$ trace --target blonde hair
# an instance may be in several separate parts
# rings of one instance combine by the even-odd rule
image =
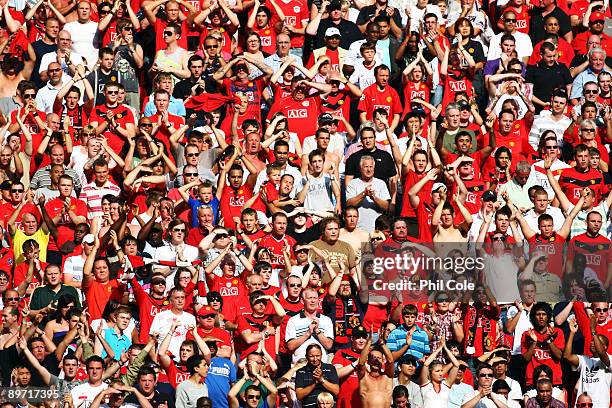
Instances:
[[[328,392],[321,392],[317,397],[317,403],[325,403],[323,402],[330,403],[334,403],[334,398],[332,394]]]

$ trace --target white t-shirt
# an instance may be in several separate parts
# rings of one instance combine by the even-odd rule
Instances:
[[[535,117],[528,138],[530,145],[537,151],[540,138],[543,132],[547,130],[553,130],[557,137],[557,141],[560,148],[563,144],[563,136],[566,129],[568,128],[572,121],[572,120],[564,115],[559,121],[552,119],[550,111],[543,111]]]
[[[528,330],[533,328],[533,327],[529,319],[529,312],[523,310],[514,330],[513,337],[512,355],[517,355],[522,354],[521,349],[521,341],[523,333]],[[509,320],[518,314],[518,310],[514,305],[508,309],[507,316]]]
[[[450,392],[450,388],[445,381],[442,381],[440,391],[436,392],[434,388],[432,383],[430,382],[421,387],[421,392],[423,400],[423,406],[429,408],[447,408],[448,404],[449,396]]]
[[[86,60],[91,71],[98,61],[98,49],[99,47],[95,39],[98,28],[97,23],[92,21],[83,24],[76,21],[68,23],[64,26],[64,30],[68,31],[71,35],[72,41],[72,51],[81,54]]]
[[[88,408],[99,393],[108,388],[108,384],[103,382],[99,385],[95,387],[88,382],[82,384],[77,386],[71,390],[71,395],[73,400],[74,408]]]
[[[547,191],[549,200],[552,200],[555,196],[554,191],[550,185],[547,176],[546,171],[544,168],[543,160],[539,160],[532,165],[528,182],[534,185],[540,185]],[[553,173],[556,180],[558,181],[560,176],[560,170],[572,167],[561,160],[557,159],[552,163],[551,170]],[[539,141],[539,135],[538,138]]]
[[[487,254],[484,256],[485,260],[485,265],[484,272],[486,281],[494,297],[501,303],[506,303],[511,302],[516,299],[520,298],[518,287],[518,266],[511,254],[505,253],[501,256],[494,256]]]
[[[390,200],[390,195],[386,183],[379,179],[374,178],[367,183],[359,178],[354,178],[349,183],[346,190],[346,196],[347,200],[361,194],[367,185],[371,184],[375,192],[375,196],[383,200]],[[359,212],[359,219],[357,227],[362,229],[370,233],[374,231],[376,218],[382,214],[382,211],[370,197],[366,196],[358,206]]]
[[[286,342],[300,337],[307,331],[312,320],[301,313],[290,318],[287,323],[285,338]],[[314,333],[310,338],[306,340],[303,344],[294,351],[292,360],[293,364],[296,364],[298,360],[306,357],[306,348],[311,344],[315,343],[321,345],[322,355],[322,361],[327,363],[327,353],[325,349],[318,340]],[[318,326],[324,336],[333,339],[334,337],[333,325],[331,319],[325,315],[317,314],[319,324]]]
[[[612,370],[604,365],[599,358],[593,358],[582,355],[578,355],[579,365],[573,369],[580,372],[580,377],[577,386],[577,395],[587,392],[591,397],[593,401],[593,408],[609,408],[610,404],[610,387],[612,383]],[[609,358],[612,358],[612,355],[608,354]]]
[[[160,333],[159,344],[163,343],[163,340],[168,334],[173,321],[177,320],[182,323],[171,336],[173,336],[168,349],[174,356],[179,356],[180,347],[183,341],[186,340],[186,335],[188,331],[188,326],[192,325],[196,326],[196,319],[191,313],[183,312],[179,315],[175,314],[170,310],[165,310],[157,314],[152,322],[149,334],[156,332]]]
[[[375,82],[374,70],[377,65],[376,63],[370,68],[364,66],[363,61],[362,61],[356,65],[354,71],[349,78],[350,82],[351,82],[361,89],[364,89]]]
[[[484,407],[489,408],[497,408],[494,402],[491,398],[494,398],[501,401],[505,404],[507,404],[506,399],[501,395],[492,392],[489,398],[481,398],[477,406],[480,408]],[[468,402],[481,392],[475,389],[473,392],[466,395],[463,400],[463,404]]]

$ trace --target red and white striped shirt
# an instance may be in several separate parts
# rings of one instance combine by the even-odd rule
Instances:
[[[107,180],[102,186],[97,186],[95,181],[84,186],[81,191],[79,199],[85,202],[87,206],[88,215],[87,216],[89,221],[98,216],[102,216],[103,214],[101,202],[103,196],[107,194],[111,194],[118,197],[121,191],[118,186]]]

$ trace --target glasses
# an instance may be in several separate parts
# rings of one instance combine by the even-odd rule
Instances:
[[[301,284],[296,283],[294,284],[289,284],[288,286],[291,288],[298,288],[302,286]]]
[[[158,281],[152,282],[152,285],[166,285],[166,282],[162,280]]]
[[[186,230],[183,228],[175,228],[171,231],[176,232],[180,232],[184,233]]]
[[[205,319],[208,318],[214,318],[215,316],[215,314],[210,314],[206,315],[203,315],[205,316],[199,315],[198,317]]]
[[[163,36],[171,36],[175,34],[171,31],[164,31],[163,34]]]
[[[504,22],[511,23],[515,23],[516,21],[516,19],[504,19]]]
[[[493,237],[492,240],[495,241],[505,241],[505,237],[503,236],[499,236],[497,237]]]
[[[35,99],[36,95],[35,93],[31,94],[33,93],[27,93],[29,94],[24,94],[23,97],[25,99]]]
[[[369,240],[372,242],[384,241],[383,240],[383,238],[381,237],[374,237]]]
[[[295,251],[296,254],[303,253],[308,253],[308,249],[300,249]]]
[[[199,155],[199,153],[186,153],[186,157],[198,157]]]
[[[119,91],[117,90],[108,90],[105,92],[109,95],[118,95],[119,93]]]
[[[558,145],[551,146],[547,145],[549,146],[545,146],[545,149],[550,150],[554,150],[558,148]]]
[[[595,20],[597,21],[593,21],[592,24],[604,24],[604,20]]]
[[[218,48],[218,45],[205,45],[205,49],[214,49]]]
[[[440,298],[435,301],[438,303],[450,302],[449,301],[449,299],[447,298]]]
[[[587,408],[591,408],[595,405],[592,403],[577,403],[576,406],[579,407],[584,408],[582,407]]]
[[[210,302],[221,302],[221,298],[212,298],[211,297]]]
[[[189,177],[193,177],[198,176],[198,175],[197,171],[196,173],[191,173],[192,172],[188,173],[183,173],[183,176]]]
[[[598,90],[596,89],[585,89],[584,92],[586,94],[597,94],[598,92]]]
[[[484,374],[483,372],[483,374],[479,374],[479,378],[492,378],[495,376],[491,373]]]
[[[609,309],[607,308],[595,308],[595,312],[600,313],[607,313]]]
[[[133,31],[133,27],[124,27],[123,30],[125,31],[129,31],[129,32]]]
[[[153,124],[150,124],[145,123],[138,125],[141,127],[147,127],[152,128],[153,126]]]
[[[224,239],[229,237],[229,234],[224,233],[222,234],[217,234],[216,237],[218,239]]]
[[[50,73],[54,73],[63,71],[60,69],[62,68],[58,68],[54,69],[48,69],[47,72]]]
[[[260,396],[258,395],[248,395],[245,397],[249,400],[259,400]]]
[[[21,299],[18,297],[9,297],[4,300],[8,301],[18,301]]]
[[[13,193],[23,193],[24,191],[24,189],[11,189],[10,192]]]
[[[595,129],[589,128],[582,128],[581,131],[584,132],[589,132],[594,133],[595,131]]]

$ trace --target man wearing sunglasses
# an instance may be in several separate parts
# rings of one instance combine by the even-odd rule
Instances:
[[[109,146],[117,153],[121,152],[126,140],[134,136],[135,132],[135,119],[132,112],[128,107],[118,103],[119,85],[117,82],[111,80],[104,85],[104,94],[105,102],[95,107],[90,118],[90,123],[96,130],[97,135],[103,135],[107,138]]]
[[[494,377],[493,368],[488,364],[483,364],[477,368],[477,388],[473,392],[466,395],[460,408],[473,408],[478,406],[480,408],[484,407],[489,408],[507,408],[507,400],[502,396],[493,392],[492,389],[492,384],[495,378]]]

